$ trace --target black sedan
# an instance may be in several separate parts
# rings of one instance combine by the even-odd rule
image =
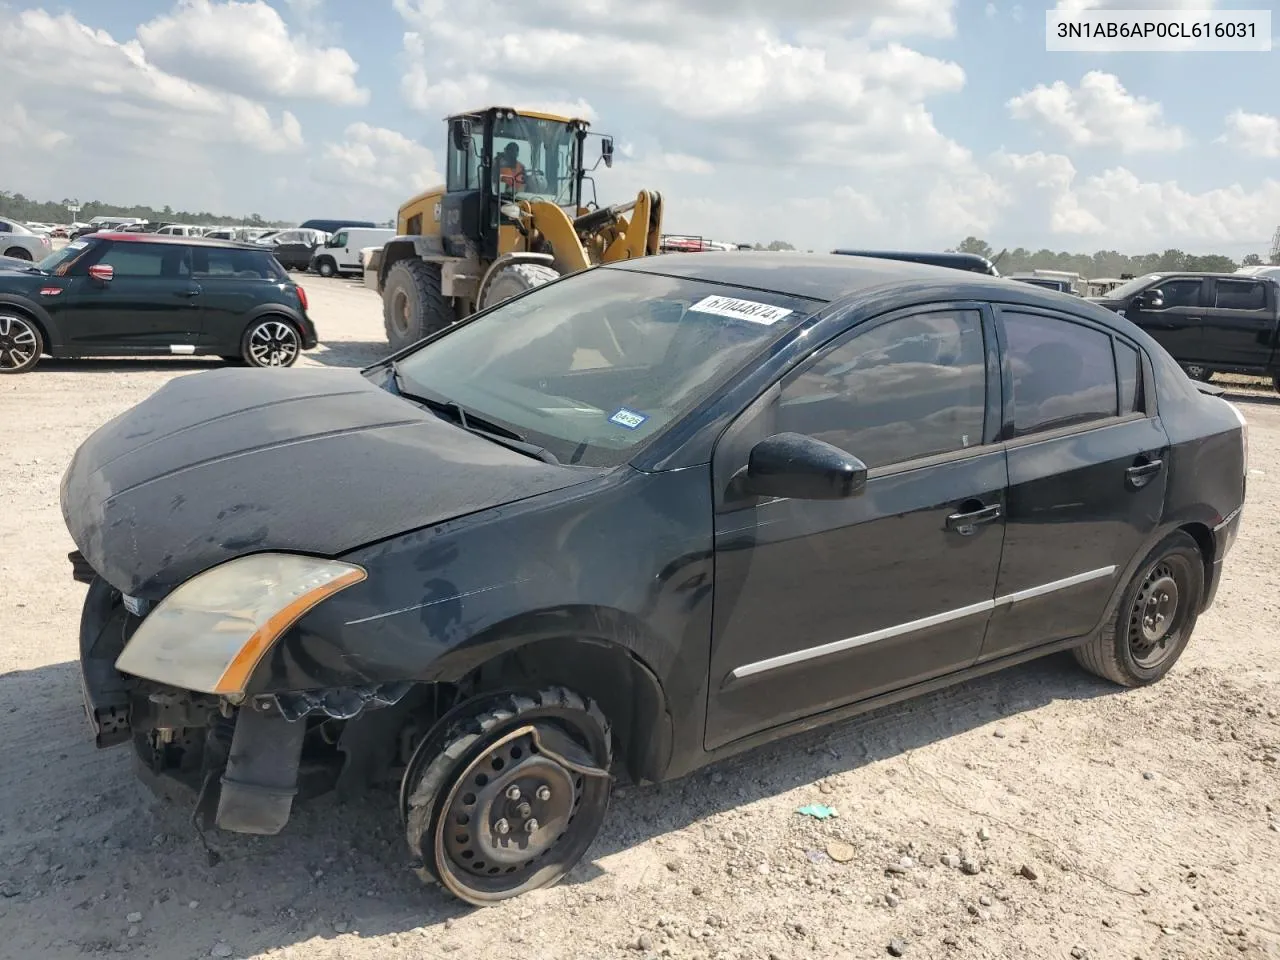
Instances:
[[[422,874],[470,903],[486,904],[557,881],[584,855],[604,818],[615,763],[638,782],[667,780],[755,744],[1053,652],[1072,648],[1084,668],[1125,687],[1154,683],[1176,663],[1219,583],[1244,502],[1248,435],[1237,408],[1195,386],[1151,338],[1109,310],[1015,282],[923,265],[840,256],[713,253],[633,260],[560,279],[452,326],[364,371],[298,370],[270,378],[226,369],[176,379],[90,436],[69,464],[60,493],[76,577],[89,583],[80,641],[86,706],[100,746],[132,743],[146,772],[199,789],[206,817],[225,830],[271,834],[285,826],[296,791],[397,781],[406,838]]]

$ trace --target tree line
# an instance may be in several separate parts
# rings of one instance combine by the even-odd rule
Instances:
[[[1088,278],[1119,278],[1126,275],[1139,276],[1152,272],[1183,271],[1233,272],[1240,266],[1263,266],[1263,258],[1256,254],[1248,254],[1240,263],[1225,255],[1212,254],[1202,255],[1190,254],[1178,249],[1168,249],[1161,253],[1126,255],[1113,250],[1101,250],[1092,254],[1055,252],[1046,248],[1034,252],[1022,247],[998,252],[984,240],[969,236],[951,251],[977,254],[994,261],[998,257],[997,268],[1004,275],[1038,269],[1049,269],[1078,273]],[[1272,262],[1280,262],[1279,256]]]
[[[137,218],[155,222],[162,221],[179,223],[241,225],[259,227],[285,227],[293,225],[287,222],[264,220],[259,214],[241,215],[216,214],[208,211],[176,211],[167,205],[160,209],[144,205],[125,206],[96,201],[81,202],[65,198],[60,202],[33,200],[19,193],[0,190],[0,215],[16,221],[59,224],[68,223],[73,219],[67,208],[78,205],[81,209],[74,216],[75,221],[86,222],[97,216],[111,216]]]

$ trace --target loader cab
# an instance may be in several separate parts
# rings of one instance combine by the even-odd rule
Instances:
[[[587,121],[548,114],[496,107],[449,117],[445,194],[440,205],[442,241],[446,255],[492,260],[514,244],[516,236],[501,236],[517,230],[502,213],[503,204],[525,200],[548,201],[564,208],[571,218],[577,215],[581,206],[584,171],[583,149],[588,129]],[[513,151],[517,162],[513,167],[507,159]]]

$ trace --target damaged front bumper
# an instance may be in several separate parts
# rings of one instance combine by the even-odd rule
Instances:
[[[228,698],[178,689],[121,673],[114,664],[147,612],[148,604],[130,601],[103,580],[91,574],[80,626],[80,675],[85,713],[99,749],[133,742],[140,776],[163,795],[194,797],[203,819],[222,829],[240,833],[276,834],[287,824],[296,795],[322,793],[336,785],[348,765],[341,741],[350,722],[371,711],[403,704],[415,684],[401,683],[252,695],[237,703]],[[81,577],[73,555],[73,570]]]

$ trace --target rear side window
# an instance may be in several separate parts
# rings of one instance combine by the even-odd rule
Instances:
[[[1266,299],[1264,285],[1257,281],[1217,280],[1216,286],[1215,307],[1224,309],[1247,310],[1261,310],[1266,308]]]
[[[1116,363],[1119,385],[1119,414],[1123,416],[1145,410],[1142,395],[1141,360],[1139,352],[1131,346],[1116,339],[1115,344]]]
[[[1005,324],[1007,347],[1013,378],[1015,437],[1116,417],[1117,413],[1117,376],[1111,336],[1080,324],[1045,316],[1004,310],[1002,314]]]
[[[284,279],[288,277],[269,252],[228,248],[192,248],[194,277],[209,279],[226,278],[233,279]]]
[[[783,388],[778,409],[779,429],[808,434],[852,453],[871,468],[962,450],[982,443],[986,388],[985,352],[979,312],[966,310],[921,313],[894,319],[858,334],[820,358]]]

